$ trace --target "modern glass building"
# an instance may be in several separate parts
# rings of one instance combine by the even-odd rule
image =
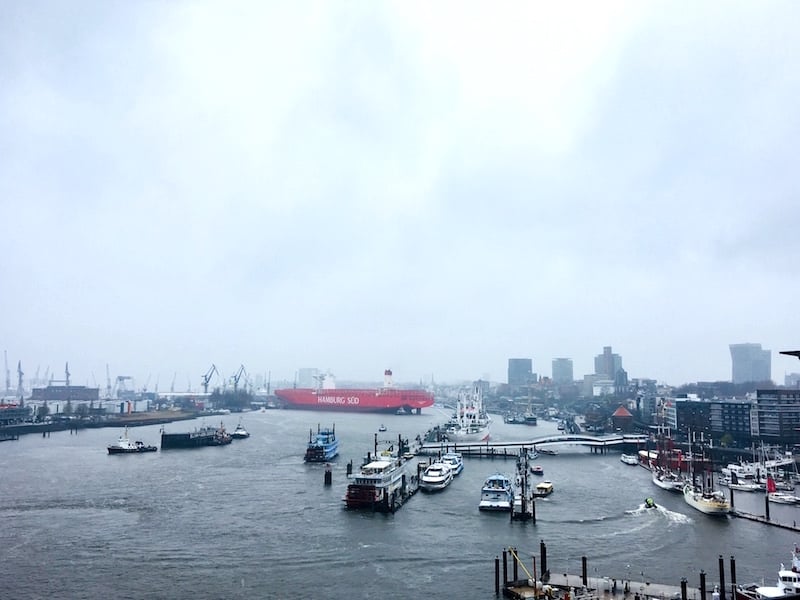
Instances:
[[[732,382],[735,384],[753,382],[764,382],[771,381],[771,354],[770,350],[762,349],[761,344],[749,343],[743,343],[739,344],[731,344],[730,349],[732,364]]]

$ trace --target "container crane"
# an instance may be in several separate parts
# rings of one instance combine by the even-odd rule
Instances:
[[[241,365],[239,369],[236,374],[232,376],[234,387],[234,393],[238,392],[238,386],[240,379],[243,375],[247,376],[247,374],[244,365]]]
[[[219,376],[219,372],[213,363],[207,373],[202,376],[203,383],[204,393],[208,394],[208,386],[212,376],[213,376],[215,372]]]

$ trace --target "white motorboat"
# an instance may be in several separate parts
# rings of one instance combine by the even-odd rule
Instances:
[[[470,392],[461,392],[458,399],[456,411],[452,418],[445,425],[445,435],[449,441],[460,442],[482,442],[489,439],[489,429],[491,421],[483,405],[482,392],[480,386],[474,386]]]
[[[800,503],[800,498],[799,498],[791,492],[783,491],[779,491],[776,487],[775,481],[772,477],[768,477],[766,487],[768,500],[771,502],[786,504],[795,504]]]
[[[453,476],[459,475],[463,470],[464,466],[462,454],[455,452],[450,452],[442,455],[440,461],[441,462],[448,465],[451,469]]]
[[[453,480],[453,473],[449,465],[441,462],[435,462],[427,467],[420,476],[419,484],[421,489],[425,491],[440,491],[446,488]]]
[[[514,487],[510,478],[504,474],[500,473],[496,473],[489,476],[485,481],[482,487],[479,505],[479,510],[486,511],[509,511],[512,509],[514,500]]]
[[[740,480],[736,472],[731,471],[729,477],[724,477],[719,480],[720,484],[728,487],[731,489],[738,491],[746,491],[748,492],[763,491],[764,487],[751,478],[747,478],[743,480]]]
[[[791,568],[787,568],[781,562],[776,586],[766,586],[759,584],[739,585],[735,592],[735,600],[771,600],[775,599],[790,600],[797,600],[800,596],[800,563],[799,550],[796,546],[792,554]]]
[[[682,494],[685,486],[688,483],[682,475],[673,471],[652,465],[651,462],[651,470],[652,480],[654,484],[662,489],[675,493]]]
[[[637,466],[639,463],[638,456],[623,453],[620,457],[621,462],[628,465]]]

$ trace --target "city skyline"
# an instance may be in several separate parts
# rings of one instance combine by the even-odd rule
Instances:
[[[353,377],[337,373],[323,367],[303,365],[287,376],[272,373],[270,369],[252,370],[244,362],[228,371],[212,362],[205,371],[198,373],[195,377],[174,371],[165,378],[161,373],[149,373],[145,376],[125,375],[126,384],[140,390],[167,392],[174,387],[175,391],[198,391],[202,388],[204,379],[208,377],[212,388],[229,381],[239,372],[249,382],[270,382],[273,389],[278,382],[298,382],[302,385],[307,385],[314,373],[332,372],[337,381],[351,381],[380,382],[383,376],[383,369],[379,376]],[[505,373],[498,378],[485,371],[477,376],[465,375],[448,379],[437,378],[435,372],[414,377],[394,377],[398,383],[425,383],[458,384],[469,381],[481,379],[494,383],[510,383],[512,369],[521,372],[519,368],[539,378],[553,378],[552,368],[560,361],[562,368],[568,362],[569,368],[573,368],[574,360],[568,357],[557,357],[549,361],[550,372],[544,373],[536,369],[537,361],[534,357],[514,357],[505,359],[506,364]],[[70,384],[104,388],[117,385],[118,374],[108,367],[108,374],[104,366],[101,378],[94,370],[87,375],[75,370],[68,362],[59,369],[55,370],[39,365],[33,370],[22,365],[25,388],[46,384],[45,375],[54,383],[63,384],[66,378],[66,368],[70,369]],[[692,381],[668,382],[642,374],[630,373],[624,367],[629,379],[655,379],[658,383],[676,387],[699,382],[726,381],[737,383],[749,382],[747,378],[736,381],[732,375],[723,379],[700,378]],[[617,364],[622,366],[624,357],[615,352],[611,353],[612,346],[604,346],[602,354],[595,355],[592,359],[595,369],[582,373],[573,370],[573,382],[581,382],[585,376],[607,373],[596,373],[604,354],[614,357]],[[17,372],[9,359],[7,377],[12,395],[17,389],[18,380]],[[772,377],[775,386],[784,386],[784,375],[800,374],[800,363],[794,370],[789,369],[780,378]],[[761,352],[771,353],[771,350],[762,349],[760,344],[749,342],[728,345],[730,355],[734,346],[754,346]],[[734,360],[731,355],[730,371],[735,372]],[[128,369],[124,373],[134,373],[137,371]],[[790,356],[791,361],[798,361],[797,357]]]
[[[608,344],[623,358],[627,374],[673,384],[731,379],[730,343],[755,341],[772,350],[772,380],[799,369],[796,360],[776,353],[800,345],[795,256],[800,248],[796,167],[800,47],[800,4],[781,0],[764,4],[708,2],[687,7],[629,0],[580,5],[513,2],[499,6],[460,2],[280,3],[242,0],[235,10],[215,2],[1,2],[0,171],[0,348],[7,350],[12,379],[19,359],[28,378],[47,368],[59,375],[68,361],[76,383],[104,386],[105,369],[160,388],[197,386],[212,363],[229,376],[243,364],[249,372],[289,381],[302,366],[331,370],[341,380],[378,381],[388,367],[399,381],[505,379],[508,357],[531,356],[538,373],[549,373],[552,358],[571,357],[576,379],[594,371],[593,358]]]

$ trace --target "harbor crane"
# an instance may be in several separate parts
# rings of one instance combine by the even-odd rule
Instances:
[[[245,382],[247,378],[247,374],[244,365],[242,364],[236,374],[232,376],[234,387],[234,393],[237,393],[238,389],[238,385],[240,380],[243,374],[245,377]]]
[[[204,374],[202,378],[203,382],[204,393],[208,394],[208,386],[212,376],[213,376],[215,372],[219,376],[219,372],[214,364],[212,364],[209,370]]]
[[[23,378],[24,374],[21,367],[21,359],[18,363],[17,374],[18,372],[18,387],[17,391],[19,395],[20,399],[22,399],[24,395]]]
[[[9,394],[11,389],[10,371],[8,367],[7,352],[8,351],[4,350],[4,355],[5,377],[5,394]]]

